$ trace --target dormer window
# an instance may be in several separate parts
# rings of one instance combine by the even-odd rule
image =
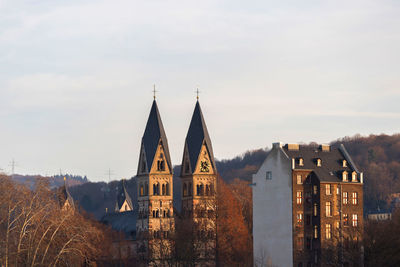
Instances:
[[[342,181],[348,181],[348,172],[344,171],[342,174]]]
[[[299,158],[298,161],[299,166],[304,166],[304,159],[303,158]]]
[[[347,162],[348,161],[344,160],[342,162],[342,167],[347,167]]]
[[[357,182],[357,174],[354,170],[352,173],[352,182]]]
[[[322,166],[322,161],[319,157],[317,160],[317,166],[320,167]]]

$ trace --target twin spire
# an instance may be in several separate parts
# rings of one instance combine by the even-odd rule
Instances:
[[[172,173],[172,167],[168,145],[168,142],[159,112],[157,105],[156,100],[153,100],[153,102],[148,120],[146,126],[144,134],[142,138],[141,147],[140,158],[138,169],[138,173],[149,173],[151,169],[158,147],[162,146],[164,153],[166,163],[170,172]]]
[[[137,174],[150,173],[152,166],[155,161],[155,157],[158,149],[161,145],[165,159],[167,166],[166,170],[171,174],[173,169],[170,156],[167,139],[155,98],[155,88],[154,90],[154,98],[144,134],[142,138],[139,164]],[[186,154],[188,154],[191,173],[193,173],[198,162],[203,146],[205,146],[209,156],[212,170],[216,171],[215,161],[211,141],[198,99],[199,92],[197,89],[197,100],[187,135],[185,141],[184,157],[182,164],[184,163]]]

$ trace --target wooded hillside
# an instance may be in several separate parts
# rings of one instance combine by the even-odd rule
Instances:
[[[365,212],[375,211],[379,207],[381,210],[390,208],[390,194],[400,192],[400,134],[394,135],[372,135],[365,137],[358,135],[351,137],[346,137],[332,142],[331,145],[336,146],[343,143],[352,157],[359,169],[364,172],[364,180],[365,184],[364,189],[365,204],[364,208]],[[105,208],[112,209],[115,204],[118,182],[114,181],[108,184],[103,182],[97,183],[88,183],[76,186],[70,189],[73,196],[82,206],[87,211],[95,214],[98,219],[105,212]],[[218,170],[221,176],[227,183],[232,184],[235,179],[239,179],[250,184],[252,175],[256,172],[268,154],[269,149],[265,148],[246,152],[241,155],[229,160],[221,160],[216,162]],[[175,166],[174,171],[175,175],[174,180],[174,194],[176,198],[180,198],[179,184],[179,166]],[[134,179],[127,180],[127,188],[133,199],[136,197],[136,193]],[[175,203],[178,205],[179,199]]]

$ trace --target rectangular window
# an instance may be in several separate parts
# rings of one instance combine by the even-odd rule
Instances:
[[[357,227],[358,225],[358,218],[357,214],[353,214],[352,217],[352,225],[353,227]]]
[[[357,205],[358,203],[358,196],[357,192],[353,192],[352,195],[352,203],[353,205]]]
[[[347,226],[348,224],[348,214],[343,214],[343,225]]]
[[[331,195],[331,185],[327,184],[325,185],[326,191],[326,195]]]
[[[302,226],[303,222],[303,213],[297,213],[297,224],[298,226]]]
[[[326,239],[331,239],[332,235],[331,237],[331,224],[326,224]]]
[[[314,228],[314,239],[317,239],[318,237],[318,226],[315,225]]]
[[[266,174],[266,179],[268,180],[272,180],[272,172],[271,171],[267,171]]]
[[[339,185],[338,187],[337,185],[336,192],[338,196],[340,193]]]
[[[331,217],[332,215],[332,211],[331,202],[326,202],[326,215],[327,217]]]
[[[343,204],[346,204],[344,205],[348,204],[348,192],[343,192]]]
[[[313,208],[313,215],[316,216],[318,215],[318,208],[317,203],[314,203]]]
[[[313,188],[313,194],[316,195],[318,194],[318,189],[317,185],[314,185]]]
[[[303,194],[302,196],[302,191],[297,191],[296,197],[297,201],[297,204],[302,204],[302,200]]]
[[[301,175],[297,175],[297,184],[302,184],[302,176]]]

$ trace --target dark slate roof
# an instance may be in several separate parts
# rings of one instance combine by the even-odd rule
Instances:
[[[216,166],[213,152],[211,140],[206,126],[199,102],[197,101],[186,138],[185,142],[185,146],[187,146],[192,172],[193,172],[197,162],[201,149],[204,141],[207,147],[210,157],[212,166],[216,171]]]
[[[291,159],[295,158],[295,169],[301,169],[312,170],[321,182],[342,182],[342,175],[343,171],[347,171],[349,174],[351,180],[351,173],[355,171],[359,173],[348,153],[343,151],[344,147],[342,144],[339,148],[330,147],[330,151],[323,151],[317,146],[300,145],[298,150],[289,150],[287,144],[283,148],[284,151]],[[304,164],[303,166],[299,166],[298,161],[299,158],[303,158]],[[318,158],[322,161],[321,167],[317,166],[316,162]],[[347,167],[342,167],[343,160],[347,160]],[[358,175],[358,181],[360,178]]]
[[[147,163],[147,172],[149,172],[154,159],[157,148],[160,141],[161,140],[164,150],[167,163],[171,172],[172,172],[172,167],[168,145],[167,137],[166,136],[162,122],[157,105],[156,100],[154,100],[151,109],[149,117],[146,126],[144,134],[142,138],[142,146],[145,150],[146,159]],[[138,175],[140,169],[138,167]]]
[[[60,206],[63,207],[66,201],[68,201],[71,207],[74,208],[75,208],[74,201],[68,189],[68,187],[66,183],[66,181],[64,181],[64,185],[58,189],[57,196]]]
[[[117,205],[118,209],[122,209],[121,208],[125,200],[126,198],[126,200],[132,209],[134,208],[133,205],[132,201],[126,189],[125,185],[125,181],[123,179],[120,183],[119,187],[119,191],[117,197]]]
[[[126,238],[129,239],[135,239],[136,237],[136,230],[137,212],[135,211],[128,211],[126,212],[108,213],[104,215],[101,219],[101,222],[105,224],[110,226],[113,230],[125,233]]]

